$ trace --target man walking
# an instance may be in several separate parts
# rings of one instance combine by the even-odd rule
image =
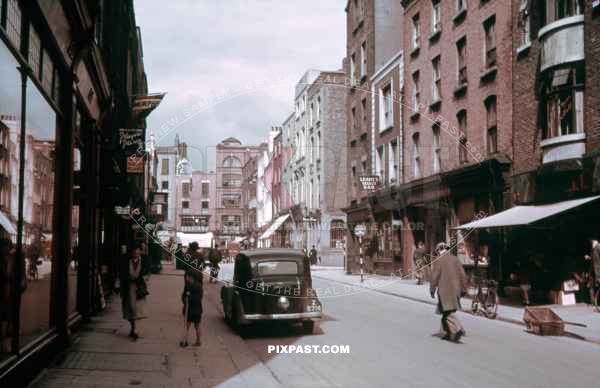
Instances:
[[[311,265],[316,265],[317,263],[317,256],[318,254],[314,244],[313,246],[312,244],[312,248],[310,251],[309,256]]]
[[[418,241],[417,245],[413,254],[413,260],[416,270],[415,274],[417,281],[418,286],[423,284],[423,268],[425,265],[425,247],[423,241]]]
[[[590,278],[589,283],[590,297],[592,305],[594,305],[596,311],[600,311],[597,304],[598,302],[597,298],[600,291],[600,242],[596,239],[590,239],[592,247],[591,255],[586,255],[585,258],[586,260],[591,261],[590,266]]]
[[[442,339],[458,342],[465,332],[461,323],[455,313],[460,309],[460,297],[465,294],[467,283],[467,278],[461,263],[456,256],[451,254],[445,242],[439,242],[436,247],[437,257],[433,265],[433,270],[431,276],[430,289],[431,297],[434,298],[437,290],[438,302],[437,312],[442,315],[441,322],[443,330],[445,334]]]

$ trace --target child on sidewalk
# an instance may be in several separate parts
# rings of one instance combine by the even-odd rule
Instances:
[[[182,295],[184,322],[184,333],[183,338],[180,342],[180,346],[184,347],[188,346],[188,334],[190,326],[193,322],[196,332],[196,341],[194,346],[200,346],[201,342],[200,340],[201,336],[200,325],[202,314],[203,280],[203,276],[201,271],[194,269],[190,269],[186,271],[185,278],[185,286]]]

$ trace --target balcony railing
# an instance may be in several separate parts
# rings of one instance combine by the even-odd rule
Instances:
[[[206,233],[210,230],[208,226],[181,226],[180,228],[181,232],[188,233]]]
[[[555,21],[545,26],[539,30],[538,37],[541,42],[540,71],[544,70],[557,65],[583,60],[585,59],[584,44],[584,15],[576,15]]]

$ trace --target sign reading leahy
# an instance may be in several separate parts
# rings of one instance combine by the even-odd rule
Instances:
[[[368,191],[374,191],[379,189],[380,183],[380,177],[376,175],[371,175],[373,176],[360,176],[359,179],[362,186],[363,190]]]
[[[144,167],[145,167],[144,157],[135,154],[130,156],[127,159],[127,173],[139,174],[143,174],[145,171]]]

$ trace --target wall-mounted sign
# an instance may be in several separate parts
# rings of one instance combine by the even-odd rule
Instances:
[[[380,177],[376,175],[371,175],[373,176],[360,176],[359,179],[362,186],[363,190],[368,191],[374,191],[378,189],[379,189],[380,183]]]
[[[131,209],[129,205],[125,206],[115,206],[114,210],[116,215],[127,215],[131,214]]]
[[[145,166],[144,160],[143,156],[135,154],[130,156],[127,159],[127,173],[143,174],[145,170],[144,168]]]

